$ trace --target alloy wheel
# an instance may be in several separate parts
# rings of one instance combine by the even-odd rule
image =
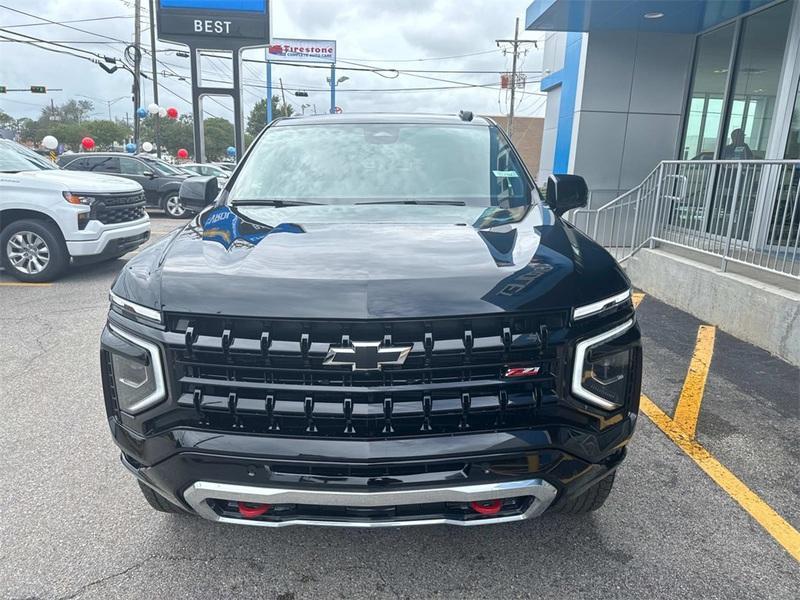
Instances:
[[[181,204],[180,197],[176,194],[168,197],[165,203],[165,208],[169,215],[173,217],[181,217],[185,215],[186,210],[182,203]]]
[[[6,246],[6,253],[10,262],[17,270],[28,275],[35,275],[44,271],[50,262],[50,249],[44,239],[37,234],[30,231],[19,231],[10,237]]]

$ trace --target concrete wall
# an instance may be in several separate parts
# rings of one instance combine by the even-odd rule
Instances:
[[[625,263],[625,268],[634,286],[666,303],[681,309],[710,324],[714,325],[736,337],[760,347],[795,365],[800,366],[800,293],[753,280],[733,273],[723,273],[713,267],[663,251],[646,249],[640,251]]]

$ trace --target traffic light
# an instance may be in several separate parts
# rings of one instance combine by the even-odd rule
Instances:
[[[3,94],[7,93],[7,87],[5,86],[0,86],[0,94]]]
[[[31,85],[30,88],[31,93],[40,94],[46,94],[47,92],[46,86],[39,86]]]

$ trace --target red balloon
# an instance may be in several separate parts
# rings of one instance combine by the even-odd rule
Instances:
[[[189,157],[189,152],[185,149],[182,148],[177,151],[177,157],[181,159],[185,159]]]
[[[177,119],[178,117],[178,110],[173,107],[169,107],[171,108],[167,108],[167,116],[171,119]]]
[[[90,137],[84,137],[81,142],[82,147],[87,150],[91,150],[95,145],[95,141]]]

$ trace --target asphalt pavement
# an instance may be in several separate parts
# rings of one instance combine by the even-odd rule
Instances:
[[[0,598],[278,598],[539,598],[798,598],[800,565],[785,547],[644,414],[611,496],[600,512],[580,517],[549,515],[529,522],[477,528],[435,527],[365,530],[296,527],[272,530],[216,524],[189,516],[162,515],[149,509],[132,478],[121,466],[106,423],[100,386],[98,343],[107,310],[109,286],[126,259],[72,270],[64,279],[47,286],[19,286],[0,272]],[[799,370],[719,331],[697,423],[697,441],[794,528],[800,527],[798,476],[800,427]],[[644,393],[669,416],[674,412],[693,351],[700,322],[649,297],[638,307],[645,343]],[[154,241],[179,223],[153,218]]]

